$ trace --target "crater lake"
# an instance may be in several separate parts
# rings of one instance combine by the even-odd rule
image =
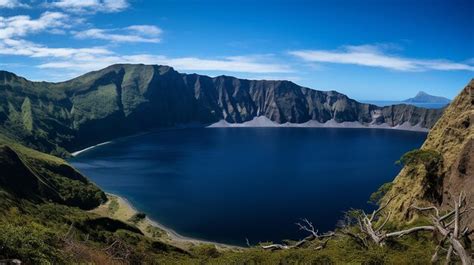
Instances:
[[[402,167],[394,163],[406,152],[421,147],[427,133],[385,129],[313,128],[195,128],[157,131],[132,137],[121,138],[82,153],[70,160],[72,164],[106,191],[126,198],[138,209],[154,220],[184,236],[229,244],[246,245],[246,237],[251,244],[267,241],[279,242],[284,239],[299,239],[307,235],[299,230],[295,223],[302,218],[308,218],[321,233],[333,229],[346,211],[352,208],[370,210],[375,207],[368,203],[370,195],[386,182],[392,181]]]

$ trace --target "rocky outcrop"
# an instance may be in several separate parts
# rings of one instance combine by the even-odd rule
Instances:
[[[451,103],[437,123],[430,131],[426,140],[421,149],[438,153],[442,158],[432,173],[424,165],[405,166],[396,178],[390,191],[386,194],[385,199],[394,197],[387,208],[392,211],[394,219],[399,220],[411,219],[416,216],[414,211],[410,211],[410,206],[415,205],[432,204],[446,208],[453,203],[453,199],[462,191],[466,192],[467,201],[472,204],[474,200],[474,131],[473,127],[474,117],[474,80],[472,80]],[[469,220],[470,224],[474,226],[474,218],[472,215]]]
[[[425,109],[403,104],[384,107],[360,103],[334,91],[319,91],[299,86],[289,81],[245,80],[227,76],[210,77],[194,74],[182,74],[167,66],[147,65],[114,65],[99,71],[95,71],[65,82],[58,83],[32,82],[8,72],[0,72],[0,131],[21,141],[28,146],[59,155],[117,137],[153,128],[167,127],[190,123],[211,124],[221,121],[233,124],[248,122],[257,117],[265,117],[278,124],[300,124],[312,121],[320,123],[330,122],[334,124],[349,122],[365,125],[376,125],[380,127],[429,129],[441,115],[442,110]]]

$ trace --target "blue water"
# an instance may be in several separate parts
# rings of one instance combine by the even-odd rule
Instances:
[[[447,106],[449,104],[441,103],[429,103],[409,102],[411,103],[400,101],[386,101],[366,100],[360,100],[359,102],[376,105],[381,107],[386,106],[401,104],[406,104],[429,109],[439,109]]]
[[[426,133],[374,129],[286,128],[203,128],[197,129],[169,130],[121,139],[86,152],[71,160],[72,164],[106,191],[124,196],[138,208],[152,218],[184,235],[213,241],[243,245],[247,237],[252,245],[260,241],[279,241],[283,239],[297,239],[304,236],[294,224],[301,218],[309,218],[320,231],[332,230],[345,211],[351,208],[372,209],[367,201],[371,193],[384,183],[392,180],[401,168],[393,163],[404,153],[420,146],[426,137]]]

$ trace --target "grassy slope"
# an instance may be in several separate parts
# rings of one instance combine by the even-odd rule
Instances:
[[[131,263],[192,264],[200,263],[211,264],[359,264],[365,263],[382,264],[427,264],[434,247],[432,242],[424,233],[390,242],[384,247],[373,246],[364,250],[347,237],[339,236],[329,242],[325,249],[316,252],[313,244],[300,249],[270,252],[254,247],[241,251],[218,251],[213,245],[202,245],[191,247],[187,252],[146,236],[131,224],[103,217],[80,209],[89,209],[104,201],[104,195],[100,190],[72,168],[62,159],[33,150],[20,144],[15,140],[0,133],[0,168],[0,179],[4,180],[0,188],[0,258],[19,258],[25,262],[33,264],[52,262],[61,264],[75,262],[89,262],[97,264],[112,264],[118,261],[113,259],[107,247],[117,240],[124,243],[119,253],[130,253],[123,261]],[[443,148],[449,144],[457,148],[452,150],[453,156],[460,150],[459,136],[466,136],[460,126],[458,129],[436,129],[429,135],[440,141],[432,148]],[[21,119],[23,130],[28,131],[32,125],[30,121],[36,113],[31,113],[31,102],[23,102],[24,108],[15,119]],[[411,194],[416,196],[423,191],[422,183],[396,179],[394,186],[402,190],[411,190]],[[454,116],[455,122],[465,116],[459,114],[456,110],[470,107],[455,100],[460,106],[449,107],[447,114]],[[17,180],[26,177],[26,182],[20,181],[16,184],[26,183],[35,185],[9,185]],[[439,120],[438,124],[451,123],[451,118]],[[401,174],[407,175],[406,168]],[[427,141],[425,147],[431,144]],[[63,97],[58,93],[57,98]],[[460,99],[466,97],[461,94]],[[449,154],[447,158],[451,161]]]
[[[433,203],[440,205],[444,205],[449,201],[451,201],[450,194],[457,196],[462,189],[466,192],[468,197],[468,201],[474,201],[474,190],[472,189],[473,179],[473,172],[466,172],[462,175],[458,174],[460,160],[473,161],[474,152],[463,152],[463,150],[473,144],[474,136],[474,131],[472,127],[474,112],[474,103],[473,99],[474,83],[474,79],[466,86],[445,111],[443,115],[431,130],[426,140],[421,149],[428,151],[430,150],[442,155],[442,161],[441,165],[433,171],[427,170],[426,166],[422,164],[410,165],[404,167],[394,181],[391,189],[385,197],[385,199],[394,197],[388,208],[394,212],[393,219],[400,222],[409,219],[413,219],[417,217],[413,212],[409,210],[411,205]]]
[[[83,209],[91,209],[105,202],[106,198],[102,191],[71,167],[62,159],[33,150],[23,146],[0,134],[0,220],[0,259],[17,258],[28,264],[46,264],[50,262],[62,264],[68,264],[72,262],[92,262],[96,264],[111,264],[115,262],[111,254],[103,250],[117,240],[124,241],[130,253],[126,259],[131,262],[150,259],[150,263],[156,259],[155,255],[163,257],[177,253],[185,256],[181,250],[145,237],[141,231],[134,226],[117,220],[102,217],[96,214],[84,211]]]

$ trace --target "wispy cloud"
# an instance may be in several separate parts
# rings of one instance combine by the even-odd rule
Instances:
[[[309,62],[348,64],[382,68],[400,71],[415,71],[438,70],[448,71],[461,70],[474,71],[474,66],[463,62],[455,62],[443,59],[420,59],[403,57],[387,53],[383,46],[377,45],[364,45],[360,46],[345,46],[337,50],[300,50],[288,52],[292,55]]]
[[[58,58],[62,59],[85,60],[93,60],[99,56],[110,55],[114,53],[106,49],[101,47],[79,48],[52,48],[24,40],[7,39],[3,39],[0,43],[0,54],[6,55],[25,56],[35,58]]]
[[[204,71],[214,71],[244,73],[287,73],[293,71],[288,66],[272,63],[257,62],[252,59],[252,56],[227,57],[219,59],[210,59],[194,57],[176,57],[174,58],[161,55],[146,54],[128,55],[110,54],[106,56],[100,55],[98,56],[94,55],[87,57],[84,56],[80,57],[75,56],[72,60],[62,60],[40,64],[38,68],[71,69],[76,69],[80,68],[83,71],[87,71],[96,70],[107,66],[111,64],[120,63],[137,63],[152,64],[169,65],[179,70]]]
[[[159,36],[162,32],[161,28],[151,25],[134,25],[121,29],[100,29],[96,28],[85,30],[86,31],[75,32],[75,37],[79,39],[98,39],[110,41],[115,42],[141,42],[156,43],[160,42]]]
[[[69,16],[63,13],[59,12],[45,12],[37,19],[33,19],[29,16],[21,15],[20,16],[4,17],[0,16],[0,40],[9,38],[18,37],[24,37],[30,33],[36,33],[47,30],[53,30],[53,29],[69,27],[70,26],[66,23],[69,19]]]
[[[15,0],[0,0],[0,8],[15,8],[22,7],[24,8],[29,7],[28,5],[20,2],[21,1]]]
[[[59,8],[67,12],[80,13],[90,13],[103,12],[108,13],[119,12],[125,10],[129,5],[128,0],[59,0],[46,4],[51,7]]]

